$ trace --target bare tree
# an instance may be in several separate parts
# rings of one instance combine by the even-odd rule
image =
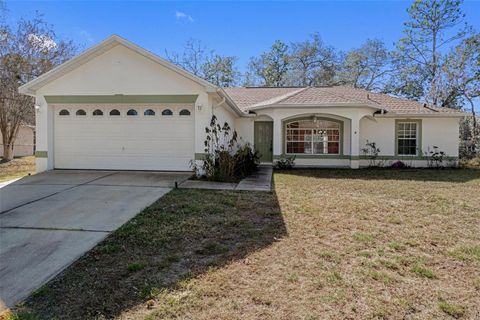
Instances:
[[[326,45],[322,40],[319,34],[314,33],[309,40],[293,43],[291,44],[290,57],[291,70],[289,76],[289,81],[292,85],[311,86],[329,85],[334,84],[338,69],[337,54],[334,48]]]
[[[290,65],[288,49],[288,45],[278,40],[272,44],[272,45],[269,51],[263,53],[258,57],[251,57],[249,65],[249,70],[247,74],[248,79],[252,84],[266,86],[285,86],[288,82],[288,74]]]
[[[0,78],[1,82],[0,93],[0,130],[2,134],[4,151],[3,161],[9,161],[13,159],[13,151],[16,137],[21,124],[34,123],[34,102],[32,98],[18,93],[18,87],[40,75],[72,57],[76,50],[76,46],[70,41],[65,41],[58,39],[53,30],[38,13],[33,19],[21,19],[13,29],[5,23],[0,24]]]
[[[218,86],[225,87],[229,87],[236,84],[240,75],[236,67],[237,58],[233,56],[223,56],[215,53],[215,51],[209,49],[198,40],[190,39],[185,44],[182,53],[166,51],[166,56],[169,61],[179,66],[189,72],[208,81],[209,81]]]
[[[374,40],[368,39],[360,48],[349,51],[345,56],[342,65],[342,69],[340,73],[341,82],[345,84],[350,85],[356,88],[363,88],[367,90],[384,91],[385,87],[389,77],[394,70],[394,68],[391,62],[391,57],[390,53],[383,42],[379,40]]]

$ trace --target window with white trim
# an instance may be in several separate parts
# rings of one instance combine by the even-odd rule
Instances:
[[[418,122],[398,122],[397,125],[397,151],[398,155],[418,155]]]
[[[340,154],[340,123],[334,121],[315,119],[311,120],[303,120],[287,123],[285,135],[286,139],[286,154]]]

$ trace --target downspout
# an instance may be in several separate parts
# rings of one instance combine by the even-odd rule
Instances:
[[[224,97],[222,97],[222,100],[217,104],[212,106],[212,118],[214,114],[214,110],[222,105],[226,102],[226,98]]]

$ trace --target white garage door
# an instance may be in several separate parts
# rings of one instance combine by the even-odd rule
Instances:
[[[68,107],[56,106],[54,120],[54,166],[58,169],[105,169],[128,170],[163,170],[176,171],[191,170],[189,162],[194,158],[194,117],[193,106],[104,106],[88,106]]]

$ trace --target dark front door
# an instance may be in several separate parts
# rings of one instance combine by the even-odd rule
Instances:
[[[273,162],[273,122],[267,122],[259,121],[254,123],[254,148],[259,152],[260,156],[260,162]]]

